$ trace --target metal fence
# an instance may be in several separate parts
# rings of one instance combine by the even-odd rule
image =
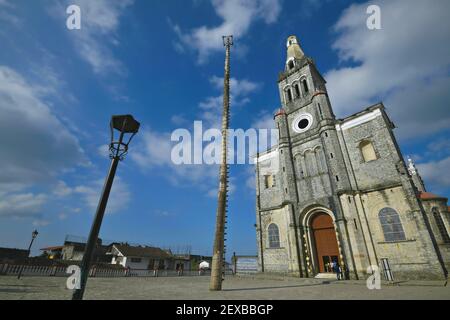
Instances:
[[[242,273],[246,274],[251,273],[257,273],[258,269],[258,267],[257,256],[240,256],[234,255],[232,259],[233,268],[234,268],[236,273]]]
[[[158,270],[136,269],[118,269],[98,268],[94,267],[90,269],[89,276],[92,277],[102,277],[106,278],[113,277],[166,277],[189,276],[210,276],[210,271],[185,271],[179,272],[175,270]],[[23,267],[22,276],[45,276],[66,277],[70,275],[66,271],[69,266],[41,266],[23,265],[0,264],[0,275],[5,275],[14,276],[19,274],[21,268]],[[233,275],[232,270],[226,270],[225,275]]]

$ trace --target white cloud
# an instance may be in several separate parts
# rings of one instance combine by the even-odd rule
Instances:
[[[204,164],[188,165],[175,165],[171,159],[171,154],[172,148],[176,143],[171,141],[171,133],[167,132],[158,132],[147,129],[142,131],[138,138],[140,145],[135,152],[130,153],[130,157],[143,169],[148,170],[157,170],[162,173],[174,185],[179,186],[180,184],[189,186],[194,185],[205,191],[208,196],[216,196],[217,192],[219,165],[208,165]],[[221,124],[223,101],[223,95],[207,97],[199,103],[200,114],[198,115],[204,131],[211,128],[221,128]],[[246,79],[242,79],[230,78],[231,103],[233,107],[239,107],[247,104],[250,100],[248,95],[256,91],[262,85]],[[222,90],[223,86],[223,78],[215,76],[210,78],[210,82],[216,90]],[[188,125],[186,118],[176,115],[171,118],[173,123]],[[231,179],[230,184],[230,194],[236,189]],[[192,131],[191,135],[193,139]]]
[[[64,213],[60,213],[59,215],[58,213],[58,218],[61,220],[66,220],[68,218],[68,214]]]
[[[32,226],[39,227],[44,227],[49,225],[50,223],[50,221],[45,219],[37,219],[35,220],[34,220],[32,224],[34,225]]]
[[[157,132],[147,129],[139,136],[137,144],[139,145],[133,153],[130,153],[130,157],[145,171],[152,170],[161,174],[174,186],[195,186],[205,190],[209,190],[216,186],[219,169],[218,165],[176,165],[172,162],[171,157],[172,146],[176,144],[171,141],[171,134]]]
[[[110,153],[109,149],[109,145],[108,144],[104,144],[100,146],[99,146],[97,150],[99,156],[104,157],[108,157]]]
[[[126,74],[126,69],[121,61],[115,57],[112,48],[121,44],[117,37],[117,33],[120,23],[120,19],[125,9],[133,4],[134,0],[78,0],[74,1],[70,0],[64,0],[58,2],[56,6],[52,9],[52,14],[59,19],[62,18],[66,19],[67,15],[63,14],[67,6],[73,4],[80,6],[81,12],[81,30],[76,30],[68,31],[70,36],[74,39],[74,45],[83,59],[87,61],[96,74],[103,75],[114,73],[122,75]]]
[[[350,6],[342,15],[334,28],[339,35],[333,45],[343,63],[353,62],[358,65],[351,67],[343,67],[331,70],[325,75],[331,100],[337,115],[341,117],[360,110],[365,107],[383,99],[389,113],[399,128],[398,133],[401,138],[430,134],[450,126],[450,114],[447,109],[450,102],[449,85],[450,45],[448,41],[450,22],[447,16],[450,9],[450,2],[445,0],[436,0],[431,7],[428,2],[416,0],[409,1],[393,0],[375,1],[381,8],[382,30],[367,30],[366,25],[366,8],[371,2]]]
[[[59,197],[65,197],[70,195],[73,193],[73,189],[68,186],[64,181],[60,180],[61,181],[58,181],[53,191],[54,194]]]
[[[153,167],[163,166],[172,164],[171,157],[172,142],[171,141],[171,133],[161,133],[146,129],[141,132],[138,138],[139,142],[139,147],[132,153],[130,153],[130,157],[142,167],[144,168]]]
[[[174,214],[173,214],[167,210],[159,209],[155,209],[157,210],[154,210],[153,214],[156,216],[160,217],[164,217],[165,218],[174,216]]]
[[[22,21],[17,15],[12,12],[15,7],[10,1],[4,0],[0,0],[0,7],[2,7],[2,9],[0,12],[0,21],[4,21],[3,22],[11,25],[15,25],[17,27],[22,25]]]
[[[0,201],[0,216],[5,216],[18,218],[27,217],[40,216],[43,205],[47,202],[47,196],[43,194],[23,193],[18,194],[14,194],[2,194]]]
[[[0,173],[0,190],[9,190],[12,186],[15,191],[38,182],[48,181],[64,170],[85,162],[85,157],[77,139],[54,114],[44,100],[42,86],[35,86],[29,83],[19,74],[7,66],[0,66],[0,125],[0,143],[6,152],[2,153],[2,169]]]
[[[118,176],[116,176],[113,184],[106,209],[106,213],[115,213],[125,209],[128,205],[131,198],[131,194],[128,185]],[[87,185],[80,185],[73,188],[74,193],[80,194],[83,198],[85,203],[91,212],[94,214],[98,204],[101,194],[102,188],[104,183],[104,179],[98,179]]]
[[[176,24],[172,26],[180,41],[175,47],[178,52],[182,52],[184,47],[188,47],[194,50],[198,53],[198,62],[202,63],[206,62],[210,54],[217,51],[223,50],[222,36],[227,35],[233,35],[236,40],[246,35],[250,28],[251,24],[258,20],[262,20],[267,24],[274,23],[277,19],[281,10],[281,0],[255,0],[251,1],[241,0],[213,0],[212,4],[215,12],[223,21],[219,26],[213,27],[202,26],[194,29],[187,33],[183,32],[180,27]]]
[[[171,117],[171,121],[174,125],[179,126],[184,125],[188,123],[188,121],[184,116],[180,114],[176,114]]]
[[[262,110],[254,120],[251,126],[252,128],[259,129],[275,129],[275,122],[273,113],[269,112],[266,110]]]
[[[230,104],[232,107],[230,111],[232,115],[235,107],[240,107],[249,103],[251,99],[247,96],[260,88],[262,84],[245,79],[240,80],[235,78],[230,78]],[[204,122],[207,127],[221,129],[221,124],[223,104],[223,94],[218,96],[209,96],[199,103],[199,107],[202,111],[200,117]],[[216,90],[223,90],[224,80],[220,77],[214,76],[210,78],[211,85],[212,84]]]
[[[425,163],[421,163],[417,164],[418,170],[425,182],[427,186],[430,191],[434,188],[440,190],[443,188],[450,187],[450,175],[448,174],[450,166],[450,155],[449,157],[442,159],[438,161],[433,161]]]
[[[11,3],[7,0],[0,0],[0,6],[8,7],[12,7]]]

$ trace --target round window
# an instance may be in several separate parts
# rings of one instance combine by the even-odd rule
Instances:
[[[297,116],[293,122],[293,130],[298,133],[301,133],[307,131],[311,126],[313,122],[313,118],[311,114],[307,113]]]

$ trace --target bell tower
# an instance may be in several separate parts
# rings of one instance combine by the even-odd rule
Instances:
[[[279,74],[278,81],[278,85],[282,108],[288,113],[296,111],[310,104],[314,98],[316,103],[315,108],[319,119],[325,119],[334,120],[334,116],[327,97],[326,82],[317,69],[313,60],[304,53],[296,36],[293,35],[288,37],[286,44],[287,49],[287,53],[284,71]]]
[[[294,68],[297,62],[301,60],[304,56],[304,54],[300,46],[296,37],[297,36],[289,36],[287,40],[287,45],[286,43],[287,48],[286,71]]]

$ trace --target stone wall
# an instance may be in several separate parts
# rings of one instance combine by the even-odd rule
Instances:
[[[264,260],[264,266],[265,272],[274,272],[289,273],[289,254],[288,254],[290,246],[288,234],[288,211],[286,207],[267,211],[261,213],[261,219],[262,223],[261,227],[262,233],[262,240]],[[280,239],[280,248],[269,248],[268,233],[268,228],[271,223],[274,223],[278,226]]]
[[[424,222],[420,212],[414,212],[406,200],[404,191],[402,187],[396,187],[363,194],[362,199],[376,250],[378,261],[382,258],[387,258],[390,264],[395,279],[443,279],[443,273]],[[385,239],[379,218],[379,214],[380,210],[387,207],[394,209],[398,214],[405,234],[406,240],[402,241],[388,242]]]

